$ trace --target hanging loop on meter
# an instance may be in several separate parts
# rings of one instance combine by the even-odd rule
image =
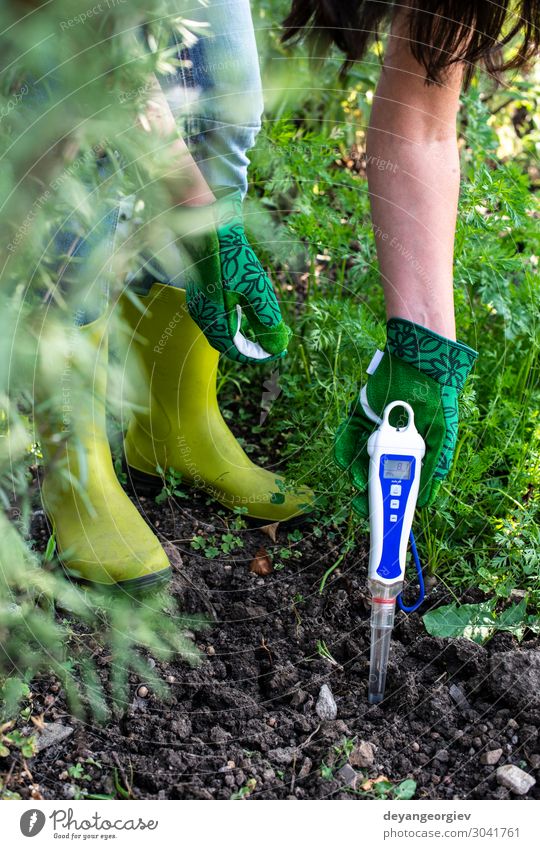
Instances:
[[[399,407],[404,409],[408,415],[407,426],[399,426],[393,429],[401,433],[405,432],[411,427],[416,430],[415,425],[414,410],[408,402],[400,401],[395,401],[388,404],[385,408],[381,425],[382,427],[386,426],[391,427],[389,420],[389,415],[394,409]]]

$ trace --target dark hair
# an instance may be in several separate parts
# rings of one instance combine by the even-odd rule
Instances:
[[[540,43],[540,0],[404,0],[399,4],[377,0],[293,0],[291,10],[284,23],[285,29],[284,40],[297,39],[306,34],[319,45],[334,43],[346,54],[345,68],[353,61],[361,59],[371,40],[379,35],[382,27],[388,27],[395,11],[402,11],[409,35],[412,55],[425,68],[427,81],[440,83],[443,72],[452,64],[464,62],[466,83],[470,80],[476,64],[482,62],[489,73],[497,76],[508,70],[523,67],[538,51]],[[504,58],[502,49],[521,34],[521,44],[514,49],[511,56]]]

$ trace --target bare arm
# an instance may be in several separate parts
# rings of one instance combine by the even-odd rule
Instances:
[[[427,327],[448,338],[455,339],[453,292],[453,250],[459,186],[459,162],[456,132],[456,119],[463,71],[455,66],[448,74],[443,85],[424,85],[425,73],[410,52],[405,30],[401,21],[394,24],[374,101],[367,141],[367,169],[374,230],[388,317],[402,317]]]

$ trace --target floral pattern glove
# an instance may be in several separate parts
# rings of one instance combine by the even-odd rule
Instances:
[[[392,401],[401,400],[408,402],[414,410],[416,426],[427,444],[421,474],[418,507],[432,504],[451,467],[457,438],[459,413],[458,399],[470,371],[477,357],[477,352],[462,343],[449,340],[419,325],[400,318],[391,318],[387,325],[387,341],[384,352],[378,351],[368,368],[368,379],[357,400],[352,406],[348,419],[340,427],[336,436],[334,452],[337,465],[350,472],[354,486],[360,491],[353,503],[354,508],[361,516],[368,516],[368,481],[369,459],[367,448],[367,439],[380,422],[385,406]]]
[[[285,356],[291,331],[283,321],[278,301],[271,282],[246,237],[242,216],[242,197],[236,192],[218,199],[211,209],[212,222],[205,234],[190,241],[189,249],[194,273],[187,286],[187,302],[189,313],[213,347],[233,360],[241,362],[274,360]],[[254,339],[250,339],[243,333],[243,322],[249,328]]]

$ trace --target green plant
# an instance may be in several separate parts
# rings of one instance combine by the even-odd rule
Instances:
[[[0,800],[20,800],[21,798],[20,794],[10,790],[5,785],[4,781],[0,777]]]
[[[221,536],[220,548],[223,553],[227,554],[238,548],[242,548],[244,546],[244,542],[242,538],[234,534],[229,532]]]
[[[202,552],[208,559],[212,559],[222,554],[229,554],[236,549],[244,547],[244,540],[236,533],[228,531],[221,535],[213,534],[206,537],[200,534],[194,536],[189,544],[194,550]],[[243,519],[236,518],[230,524],[235,530],[239,530],[244,522]]]
[[[320,768],[320,773],[322,778],[329,781],[333,779],[334,775],[334,770],[323,761]]]
[[[14,751],[19,751],[24,758],[31,758],[37,753],[37,742],[35,736],[23,736],[18,730],[14,728],[14,722],[11,721],[0,725],[0,757],[7,757]]]
[[[163,483],[162,489],[155,498],[156,504],[161,504],[170,499],[179,498],[188,498],[188,494],[179,488],[182,481],[182,474],[170,466],[166,471],[159,464],[156,468],[157,473],[161,476]]]
[[[329,661],[331,664],[339,667],[340,666],[331,653],[326,643],[322,640],[318,640],[316,646],[318,655],[323,658]]]
[[[91,780],[91,776],[87,773],[85,773],[84,767],[82,763],[78,762],[78,763],[74,765],[70,765],[67,770],[69,777],[80,780],[89,781]]]
[[[122,799],[129,799],[133,798],[132,788],[133,782],[133,770],[130,763],[129,772],[129,776],[124,775],[121,780],[118,769],[114,768],[114,786],[118,797]]]
[[[518,603],[504,609],[498,613],[496,609],[496,599],[490,599],[484,602],[476,604],[452,604],[439,607],[424,614],[423,619],[426,629],[431,635],[445,638],[466,637],[477,643],[482,643],[489,639],[496,631],[505,631],[511,633],[521,642],[527,629],[540,634],[540,621],[537,616],[527,614],[527,600],[523,599]]]
[[[257,785],[257,780],[254,778],[250,778],[239,790],[234,792],[231,796],[231,800],[239,800],[248,798],[254,791]]]
[[[348,762],[349,758],[353,751],[356,743],[356,738],[351,739],[351,738],[344,737],[338,745],[333,747],[336,757],[336,768],[338,769]]]
[[[379,800],[393,799],[398,800],[408,800],[413,798],[416,792],[417,783],[412,779],[406,779],[397,785],[382,776],[377,779],[366,782],[367,788],[359,793],[363,794]]]

